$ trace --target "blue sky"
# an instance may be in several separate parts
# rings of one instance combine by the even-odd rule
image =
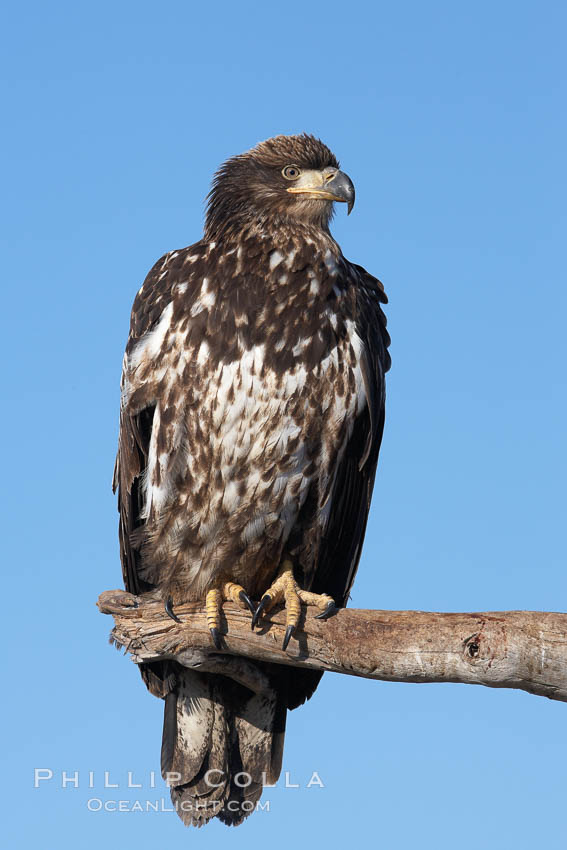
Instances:
[[[223,840],[235,848],[370,841],[381,848],[565,848],[565,706],[519,692],[454,685],[401,685],[327,675],[310,703],[289,716],[284,768],[299,787],[266,791],[271,806],[231,832],[218,823],[187,832],[174,814],[89,812],[88,799],[168,799],[158,774],[162,703],[148,696],[133,664],[106,644],[111,623],[93,606],[99,591],[120,585],[115,506],[110,487],[117,432],[118,382],[132,299],[148,269],[161,254],[200,238],[204,197],[213,171],[223,159],[279,132],[315,132],[332,147],[357,186],[357,205],[350,219],[339,209],[333,230],[346,255],[385,281],[394,365],[389,376],[387,424],[366,544],[351,603],[358,607],[437,610],[565,609],[565,251],[560,238],[565,228],[565,5],[559,2],[395,3],[109,3],[28,3],[5,11],[3,46],[3,313],[4,627],[13,648],[5,659],[3,801],[2,831],[10,848],[83,846],[210,847]],[[51,768],[55,778],[33,789],[33,768]],[[61,788],[61,771],[79,771],[79,788]],[[126,789],[128,769],[144,790]],[[314,770],[326,787],[305,787]],[[119,789],[104,789],[104,770]]]

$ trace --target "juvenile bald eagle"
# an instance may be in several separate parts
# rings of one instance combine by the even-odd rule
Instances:
[[[255,625],[270,606],[283,601],[287,612],[286,646],[292,640],[302,601],[319,606],[322,618],[346,603],[361,553],[384,421],[385,374],[390,365],[385,318],[380,305],[387,300],[380,282],[359,266],[347,261],[328,230],[334,201],[354,205],[354,186],[328,147],[311,135],[276,136],[229,160],[217,171],[209,197],[204,236],[197,244],[167,254],[153,267],[135,298],[123,367],[119,445],[113,486],[118,489],[121,557],[127,591],[160,595],[169,614],[176,619],[175,606],[185,601],[205,600],[212,640],[220,648],[220,607],[226,598],[251,609]],[[166,699],[161,770],[170,777],[172,799],[185,823],[201,825],[215,815],[228,824],[239,824],[259,800],[263,784],[276,782],[281,766],[286,713],[312,696],[321,674],[272,664],[245,664],[243,675],[195,672],[169,662],[143,665],[142,676],[151,692]]]

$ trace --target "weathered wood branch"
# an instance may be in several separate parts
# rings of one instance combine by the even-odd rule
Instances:
[[[309,610],[285,653],[281,648],[285,630],[285,613],[280,610],[266,616],[261,628],[251,631],[250,614],[228,603],[224,605],[223,650],[220,654],[212,645],[203,606],[189,603],[175,608],[182,622],[178,624],[166,615],[161,602],[132,595],[123,591],[105,591],[97,602],[100,612],[113,615],[115,623],[110,640],[129,652],[136,663],[171,658],[185,666],[220,672],[228,665],[227,673],[255,689],[262,683],[254,680],[254,666],[245,660],[257,660],[396,682],[452,682],[518,689],[567,702],[567,613],[519,611],[468,613],[448,613],[344,609],[325,622],[314,619],[314,611]]]

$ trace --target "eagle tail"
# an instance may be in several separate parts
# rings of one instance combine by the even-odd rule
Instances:
[[[281,770],[287,703],[286,694],[265,667],[256,669],[253,679],[254,690],[225,675],[198,672],[185,668],[179,670],[173,690],[165,697],[164,722],[161,761],[162,775],[169,785],[173,804],[184,825],[202,826],[215,816],[228,825],[238,825],[255,810],[264,785],[276,783]]]

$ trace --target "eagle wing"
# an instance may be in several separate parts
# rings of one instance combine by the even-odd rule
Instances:
[[[354,423],[352,432],[336,471],[330,498],[331,504],[327,523],[322,535],[311,586],[313,592],[330,594],[340,607],[346,604],[354,579],[362,549],[384,424],[385,402],[385,375],[391,364],[388,348],[390,340],[386,327],[386,318],[380,306],[388,301],[382,283],[359,265],[347,263],[348,275],[355,278],[356,304],[356,332],[362,343],[360,366],[367,403]]]
[[[140,555],[141,529],[144,523],[143,517],[144,497],[142,484],[147,463],[155,405],[152,401],[150,391],[145,399],[142,395],[138,402],[134,399],[126,403],[125,398],[129,357],[137,342],[157,324],[171,296],[172,285],[176,281],[181,259],[180,255],[192,250],[193,246],[182,252],[175,251],[167,253],[153,266],[136,296],[132,309],[129,334],[123,365],[121,386],[122,392],[118,448],[113,477],[113,492],[118,491],[119,531],[119,540],[124,584],[127,591],[137,594],[150,590],[152,586],[140,577]]]
[[[330,594],[339,608],[346,605],[360,559],[367,522],[384,424],[385,404],[385,375],[392,363],[387,349],[391,341],[386,328],[386,318],[381,308],[388,300],[381,282],[362,267],[351,263],[346,263],[346,275],[356,294],[356,333],[362,343],[360,364],[366,403],[354,422],[351,434],[335,472],[330,495],[330,509],[311,568],[303,566],[304,586],[316,593]],[[296,708],[312,696],[323,674],[315,671],[295,668],[288,684],[288,709]],[[323,505],[319,505],[319,514],[323,515]]]

